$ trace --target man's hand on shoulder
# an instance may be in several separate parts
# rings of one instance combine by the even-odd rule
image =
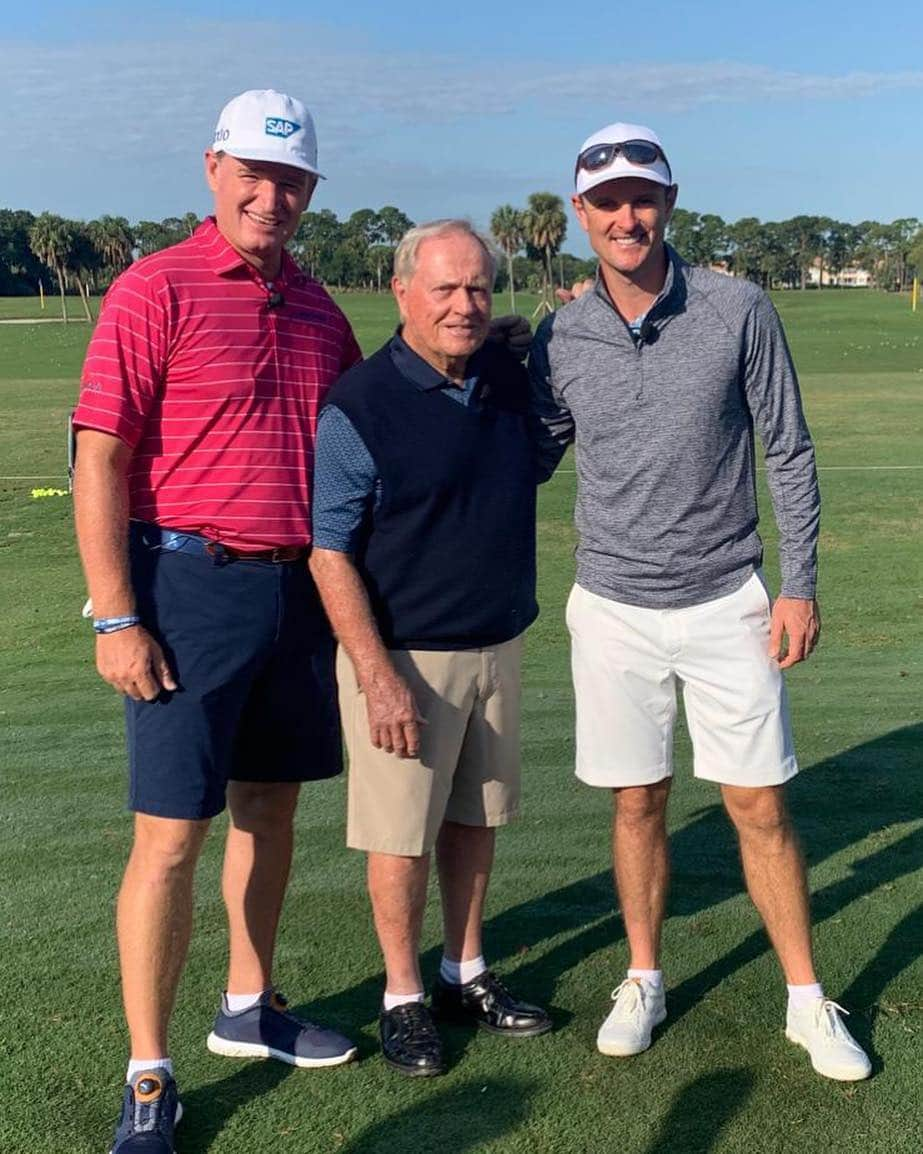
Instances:
[[[815,648],[820,635],[821,623],[819,606],[816,600],[779,596],[774,603],[771,616],[769,655],[778,662],[780,669],[786,669],[808,658]]]
[[[121,693],[135,700],[154,701],[163,690],[174,692],[178,687],[161,648],[154,638],[140,625],[97,636],[96,653],[97,669],[101,677]]]
[[[531,327],[527,318],[517,315],[508,315],[496,318],[491,321],[488,339],[498,344],[504,345],[509,351],[520,360],[524,360],[528,353],[531,345],[532,335]]]
[[[575,282],[569,290],[562,287],[555,290],[555,295],[562,304],[567,304],[578,298],[594,288],[595,283],[593,278],[587,278],[581,281]]]
[[[410,689],[404,680],[393,670],[388,673],[381,673],[373,677],[362,687],[365,694],[371,741],[372,745],[400,758],[415,758],[419,755],[420,743],[420,724],[426,724],[418,710]]]

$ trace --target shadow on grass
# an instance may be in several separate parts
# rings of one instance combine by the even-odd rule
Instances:
[[[875,956],[853,980],[841,996],[847,1004],[870,1009],[892,977],[901,972],[910,961],[923,956],[923,905],[918,905],[895,926]],[[923,861],[923,837],[918,835],[914,840],[917,861]],[[901,1012],[900,1007],[894,1007],[894,1012]]]
[[[821,762],[791,783],[791,806],[812,867],[891,825],[905,823],[923,812],[923,780],[914,771],[914,759],[923,739],[923,725],[904,728]],[[622,935],[621,921],[615,914],[610,868],[507,909],[486,922],[485,935],[492,958],[521,960],[510,983],[519,995],[550,1006],[558,1028],[569,1016],[553,1004],[558,979],[598,950],[609,949]],[[522,1122],[532,1088],[501,1079],[439,1093],[372,1124],[342,1149],[354,1154],[393,1150],[395,1133],[401,1135],[402,1149],[457,1154],[481,1148]],[[695,812],[687,824],[672,834],[673,884],[670,914],[697,914],[743,892],[734,836],[719,804]],[[681,1092],[645,1154],[707,1151],[750,1092],[753,1078],[742,1070],[723,1070],[700,1078]],[[233,1113],[251,1099],[269,1091],[291,1072],[287,1067],[271,1063],[247,1066],[221,1082],[184,1095],[188,1118],[181,1131],[183,1154],[203,1154]],[[845,875],[813,892],[813,922],[820,924],[854,902],[923,865],[923,829],[917,829],[852,863]],[[899,922],[841,997],[855,1013],[849,1025],[867,1047],[874,1003],[888,983],[920,954],[923,909],[917,908]],[[669,1028],[724,979],[770,949],[762,929],[671,990]],[[307,1016],[337,1024],[350,1033],[378,1018],[383,979],[377,974],[334,995],[299,1007]],[[470,1030],[445,1031],[447,1053],[454,1068],[474,1036]],[[424,973],[434,975],[441,952],[436,947],[423,956]],[[361,1057],[376,1053],[378,1041],[365,1037],[359,1040]],[[561,934],[570,935],[542,953],[537,947]]]
[[[534,1090],[533,1085],[518,1079],[497,1078],[438,1092],[425,1100],[386,1116],[371,1124],[341,1148],[341,1154],[393,1154],[398,1151],[416,1154],[474,1154],[519,1127],[528,1115],[528,1104]]]
[[[534,1084],[518,1079],[493,1078],[429,1094],[429,1085],[418,1087],[422,1099],[397,1112],[388,1113],[336,1148],[343,1154],[394,1154],[395,1150],[424,1154],[430,1150],[439,1154],[466,1154],[478,1151],[519,1126],[526,1119]],[[177,1134],[178,1149],[184,1154],[206,1154],[234,1112],[251,1100],[271,1091],[293,1071],[278,1062],[249,1064],[223,1080],[182,1095],[185,1115]]]
[[[791,809],[805,846],[806,857],[811,867],[892,825],[903,824],[923,813],[923,781],[914,764],[923,738],[923,725],[904,728],[826,760],[795,779],[790,790]],[[819,925],[853,903],[923,867],[923,828],[917,828],[894,842],[852,863],[846,876],[811,892],[812,924]],[[868,1050],[876,1000],[888,983],[919,956],[923,926],[923,909],[917,908],[895,925],[875,955],[840,996],[854,1014],[849,1027]],[[738,969],[758,958],[770,947],[762,929],[747,936],[735,948],[671,991],[671,1012],[664,1032],[694,1006],[701,997]]]
[[[613,912],[612,872],[608,869],[545,896],[530,900],[485,921],[484,932],[490,959],[523,958],[509,982],[516,996],[541,1004],[550,1010],[557,1029],[570,1021],[570,1013],[552,1004],[559,976],[582,963],[588,955],[611,946],[621,936],[621,921]],[[384,973],[377,973],[349,988],[322,999],[306,1001],[293,1008],[298,1015],[337,1026],[350,1035],[359,1027],[377,1022],[384,985]],[[432,947],[420,956],[425,987],[430,988],[440,965],[441,946]],[[529,952],[549,938],[571,930],[575,934],[530,961]],[[377,1041],[359,1037],[358,1043],[360,1059],[377,1052]],[[458,1040],[470,1032],[454,1026],[450,1032]]]
[[[185,1115],[177,1131],[177,1145],[182,1154],[205,1154],[235,1112],[252,1100],[270,1092],[293,1072],[294,1068],[279,1062],[249,1062],[231,1075],[219,1081],[191,1090],[183,1089],[181,1095]]]
[[[643,1154],[706,1154],[714,1148],[717,1140],[728,1123],[741,1109],[750,1096],[756,1080],[752,1072],[742,1069],[726,1069],[713,1072],[696,1079],[677,1094],[657,1133]]]
[[[889,826],[904,823],[923,812],[923,778],[915,769],[917,752],[923,743],[923,725],[905,727],[824,760],[794,779],[789,788],[790,805],[810,863],[812,867]],[[609,865],[599,872],[510,908],[484,922],[488,954],[497,960],[523,958],[511,982],[520,996],[549,1005],[560,1028],[568,1016],[552,1006],[559,977],[598,950],[609,948],[622,936],[621,920],[616,916]],[[698,914],[743,892],[736,839],[719,803],[694,812],[690,821],[671,835],[673,881],[668,915]],[[821,923],[865,895],[919,868],[923,862],[923,830],[918,830],[854,863],[846,876],[812,894],[813,923]],[[896,926],[874,959],[844,994],[861,1013],[867,1011],[882,989],[919,954],[922,912],[918,911]],[[770,948],[761,929],[671,991],[671,1021],[675,1021],[708,991]],[[378,1015],[383,979],[380,973],[357,985],[301,1009],[322,1020],[331,1015],[341,1022],[369,1023]],[[573,935],[531,960],[529,954],[546,940],[566,933]],[[433,974],[441,953],[436,947],[423,956],[424,973]],[[374,1044],[363,1044],[365,1053],[374,1051]]]

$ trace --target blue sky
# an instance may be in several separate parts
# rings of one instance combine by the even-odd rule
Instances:
[[[415,219],[464,214],[483,225],[499,203],[523,204],[532,190],[569,195],[574,155],[585,136],[615,119],[648,123],[660,133],[679,182],[682,206],[725,216],[782,219],[805,211],[853,221],[923,215],[923,5],[901,1],[875,6],[850,0],[691,3],[666,0],[644,6],[469,0],[447,12],[403,0],[256,7],[238,0],[191,0],[114,8],[46,0],[5,6],[0,36],[0,205],[88,218],[111,212],[138,220],[209,209],[200,162],[222,103],[246,87],[276,87],[303,98],[316,116],[322,169],[328,176],[311,205],[345,216],[358,208],[395,204]],[[572,221],[567,248],[583,252]]]

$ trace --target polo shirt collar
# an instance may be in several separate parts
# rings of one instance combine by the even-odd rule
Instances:
[[[667,258],[667,269],[664,283],[660,292],[644,316],[649,317],[663,305],[672,300],[679,288],[681,259],[677,253],[668,243],[664,245]],[[599,267],[597,267],[594,289],[594,293],[610,308],[614,308]]]
[[[417,353],[406,343],[398,328],[389,344],[389,352],[393,363],[402,376],[422,391],[426,391],[448,387],[458,388],[457,383],[441,373]],[[480,348],[469,358],[466,368],[466,381],[479,376],[482,358]]]
[[[217,275],[225,275],[243,268],[259,276],[255,269],[237,252],[220,231],[213,216],[207,216],[195,231],[194,236],[202,242],[204,258]],[[272,283],[290,284],[303,282],[307,278],[287,250],[283,250],[280,275]]]

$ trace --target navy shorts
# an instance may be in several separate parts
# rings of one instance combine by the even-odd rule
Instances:
[[[180,688],[152,702],[125,700],[130,772],[129,808],[138,812],[171,818],[206,819],[224,810],[227,781],[296,782],[333,777],[343,769],[334,665],[336,646],[305,560],[281,563],[209,557],[201,540],[132,521],[130,539],[132,581],[143,624],[160,643]]]

